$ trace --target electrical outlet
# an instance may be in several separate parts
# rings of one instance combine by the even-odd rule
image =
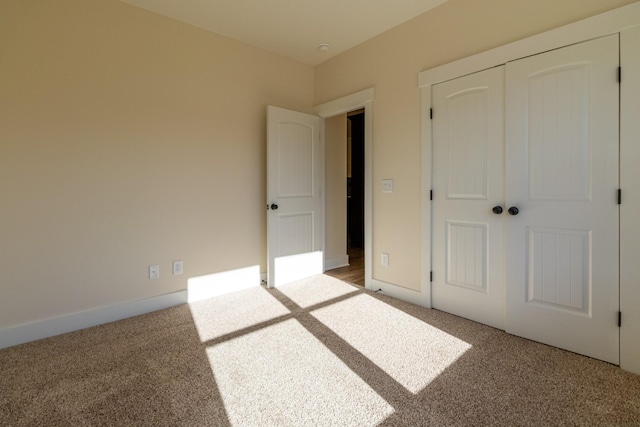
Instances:
[[[149,266],[149,279],[158,279],[159,277],[159,265],[153,265]]]
[[[385,253],[381,253],[381,265],[386,267],[389,266],[389,254]]]
[[[176,260],[174,261],[173,262],[173,275],[179,275],[183,274],[183,261],[181,260]]]

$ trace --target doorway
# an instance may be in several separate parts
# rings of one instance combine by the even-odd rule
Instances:
[[[348,259],[347,265],[328,270],[326,274],[359,286],[365,286],[365,113],[364,109],[359,109],[346,114],[346,130],[344,151],[343,155],[346,155],[346,180],[343,184],[346,188],[346,212],[342,213],[346,216],[346,239],[344,243]]]
[[[337,116],[345,116],[349,113],[360,109],[364,110],[364,224],[364,287],[369,290],[374,290],[374,285],[372,277],[372,235],[373,161],[373,107],[375,96],[375,88],[369,88],[324,103],[314,107],[314,112],[325,120],[325,144],[327,140],[327,123]],[[330,218],[325,215],[325,238],[324,271],[331,270],[349,265],[346,249],[346,184],[346,173],[336,187],[342,188],[344,192],[341,199],[345,206],[341,211],[340,217],[345,223],[339,227],[332,226]],[[334,263],[341,259],[339,250],[336,259],[328,250],[333,240],[332,231],[342,230],[344,237],[334,242],[341,245],[344,262]],[[329,181],[332,175],[328,168],[333,164],[325,160],[325,184]],[[328,205],[330,190],[327,186],[325,193],[325,212],[331,212]],[[329,154],[327,145],[325,145],[325,158],[333,161],[334,157]],[[346,133],[346,117],[345,120],[343,138]],[[344,170],[346,171],[346,154],[344,158],[345,163]],[[375,287],[380,287],[379,283],[375,283]]]

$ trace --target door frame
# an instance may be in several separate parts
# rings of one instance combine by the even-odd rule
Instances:
[[[365,210],[364,217],[365,239],[365,288],[369,290],[373,290],[372,276],[372,213],[373,149],[373,103],[375,96],[375,90],[373,87],[324,103],[320,104],[314,107],[314,112],[322,118],[321,129],[321,140],[324,140],[325,135],[324,124],[324,119],[359,109],[364,109],[365,115],[365,136],[364,140],[365,160],[365,170],[364,177],[365,187],[364,191],[365,195]]]
[[[422,176],[423,194],[428,195],[431,189],[432,141],[432,128],[430,116],[432,85],[503,64],[511,61],[592,39],[614,34],[621,35],[620,60],[623,66],[628,63],[634,71],[639,67],[632,59],[640,44],[640,38],[636,33],[640,23],[640,1],[502,46],[447,64],[442,65],[419,73],[419,86],[421,90],[422,144]],[[640,149],[636,141],[632,140],[639,127],[632,118],[640,111],[638,99],[640,88],[640,76],[631,72],[624,72],[621,87],[620,137],[620,154],[621,187],[629,196],[621,206],[621,231],[624,226],[624,234],[640,235],[640,226],[630,221],[624,223],[624,218],[631,218],[633,206],[640,206],[640,197],[634,189],[634,180],[640,173],[634,173],[634,164],[640,161]],[[621,310],[625,319],[620,329],[621,338],[620,362],[623,369],[640,374],[640,316],[634,308],[640,306],[640,290],[636,287],[637,269],[626,257],[640,251],[640,241],[630,238],[621,241],[622,252],[620,259],[620,288]],[[431,204],[428,197],[423,197],[422,218],[423,285],[431,291],[429,279],[431,268]]]

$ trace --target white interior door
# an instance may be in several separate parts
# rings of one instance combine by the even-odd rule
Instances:
[[[432,307],[499,328],[504,329],[505,296],[504,233],[506,210],[504,206],[504,67],[501,66],[435,85],[432,92],[433,122],[433,187],[432,266],[433,270]]]
[[[508,63],[506,69],[507,202],[520,211],[508,217],[507,266],[507,332],[617,364],[619,360],[619,330],[617,326],[619,302],[619,209],[616,198],[619,181],[619,134],[618,127],[619,89],[617,79],[619,60],[618,35],[582,43]]]
[[[323,272],[323,246],[324,227],[322,187],[324,158],[320,132],[321,119],[316,116],[271,106],[267,106],[267,193],[268,287],[274,287]]]

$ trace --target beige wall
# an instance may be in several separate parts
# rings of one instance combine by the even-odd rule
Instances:
[[[376,91],[373,122],[373,278],[413,289],[419,289],[421,261],[420,255],[421,171],[420,96],[417,79],[418,72],[437,66],[630,3],[635,0],[451,0],[439,7],[317,66],[315,70],[315,105],[373,86]],[[394,178],[394,194],[380,194],[382,178]],[[380,252],[390,253],[390,266],[382,268],[378,263]]]
[[[112,0],[3,0],[0,4],[0,292],[0,328],[185,289],[188,277],[256,265],[266,272],[265,167],[265,106],[269,104],[311,113],[313,90],[313,68]],[[184,259],[185,275],[171,276],[171,260]],[[147,279],[149,264],[160,264],[162,278],[152,281]]]
[[[313,106],[372,86],[376,89],[374,121],[374,261],[384,251],[391,255],[389,268],[374,265],[374,278],[416,289],[420,278],[420,92],[417,86],[417,72],[629,3],[633,0],[451,0],[434,10],[314,68],[112,0],[4,0],[0,2],[0,286],[0,328],[185,289],[189,277],[256,265],[266,271],[265,170],[265,105],[270,104],[310,113]],[[184,259],[185,275],[170,276],[171,260]],[[394,193],[382,195],[379,190],[381,178],[394,178]],[[148,281],[148,264],[161,264],[161,279]]]
[[[346,222],[347,194],[346,190],[347,182],[347,114],[342,114],[325,120],[325,213],[325,259],[333,259],[347,256],[347,226]]]

